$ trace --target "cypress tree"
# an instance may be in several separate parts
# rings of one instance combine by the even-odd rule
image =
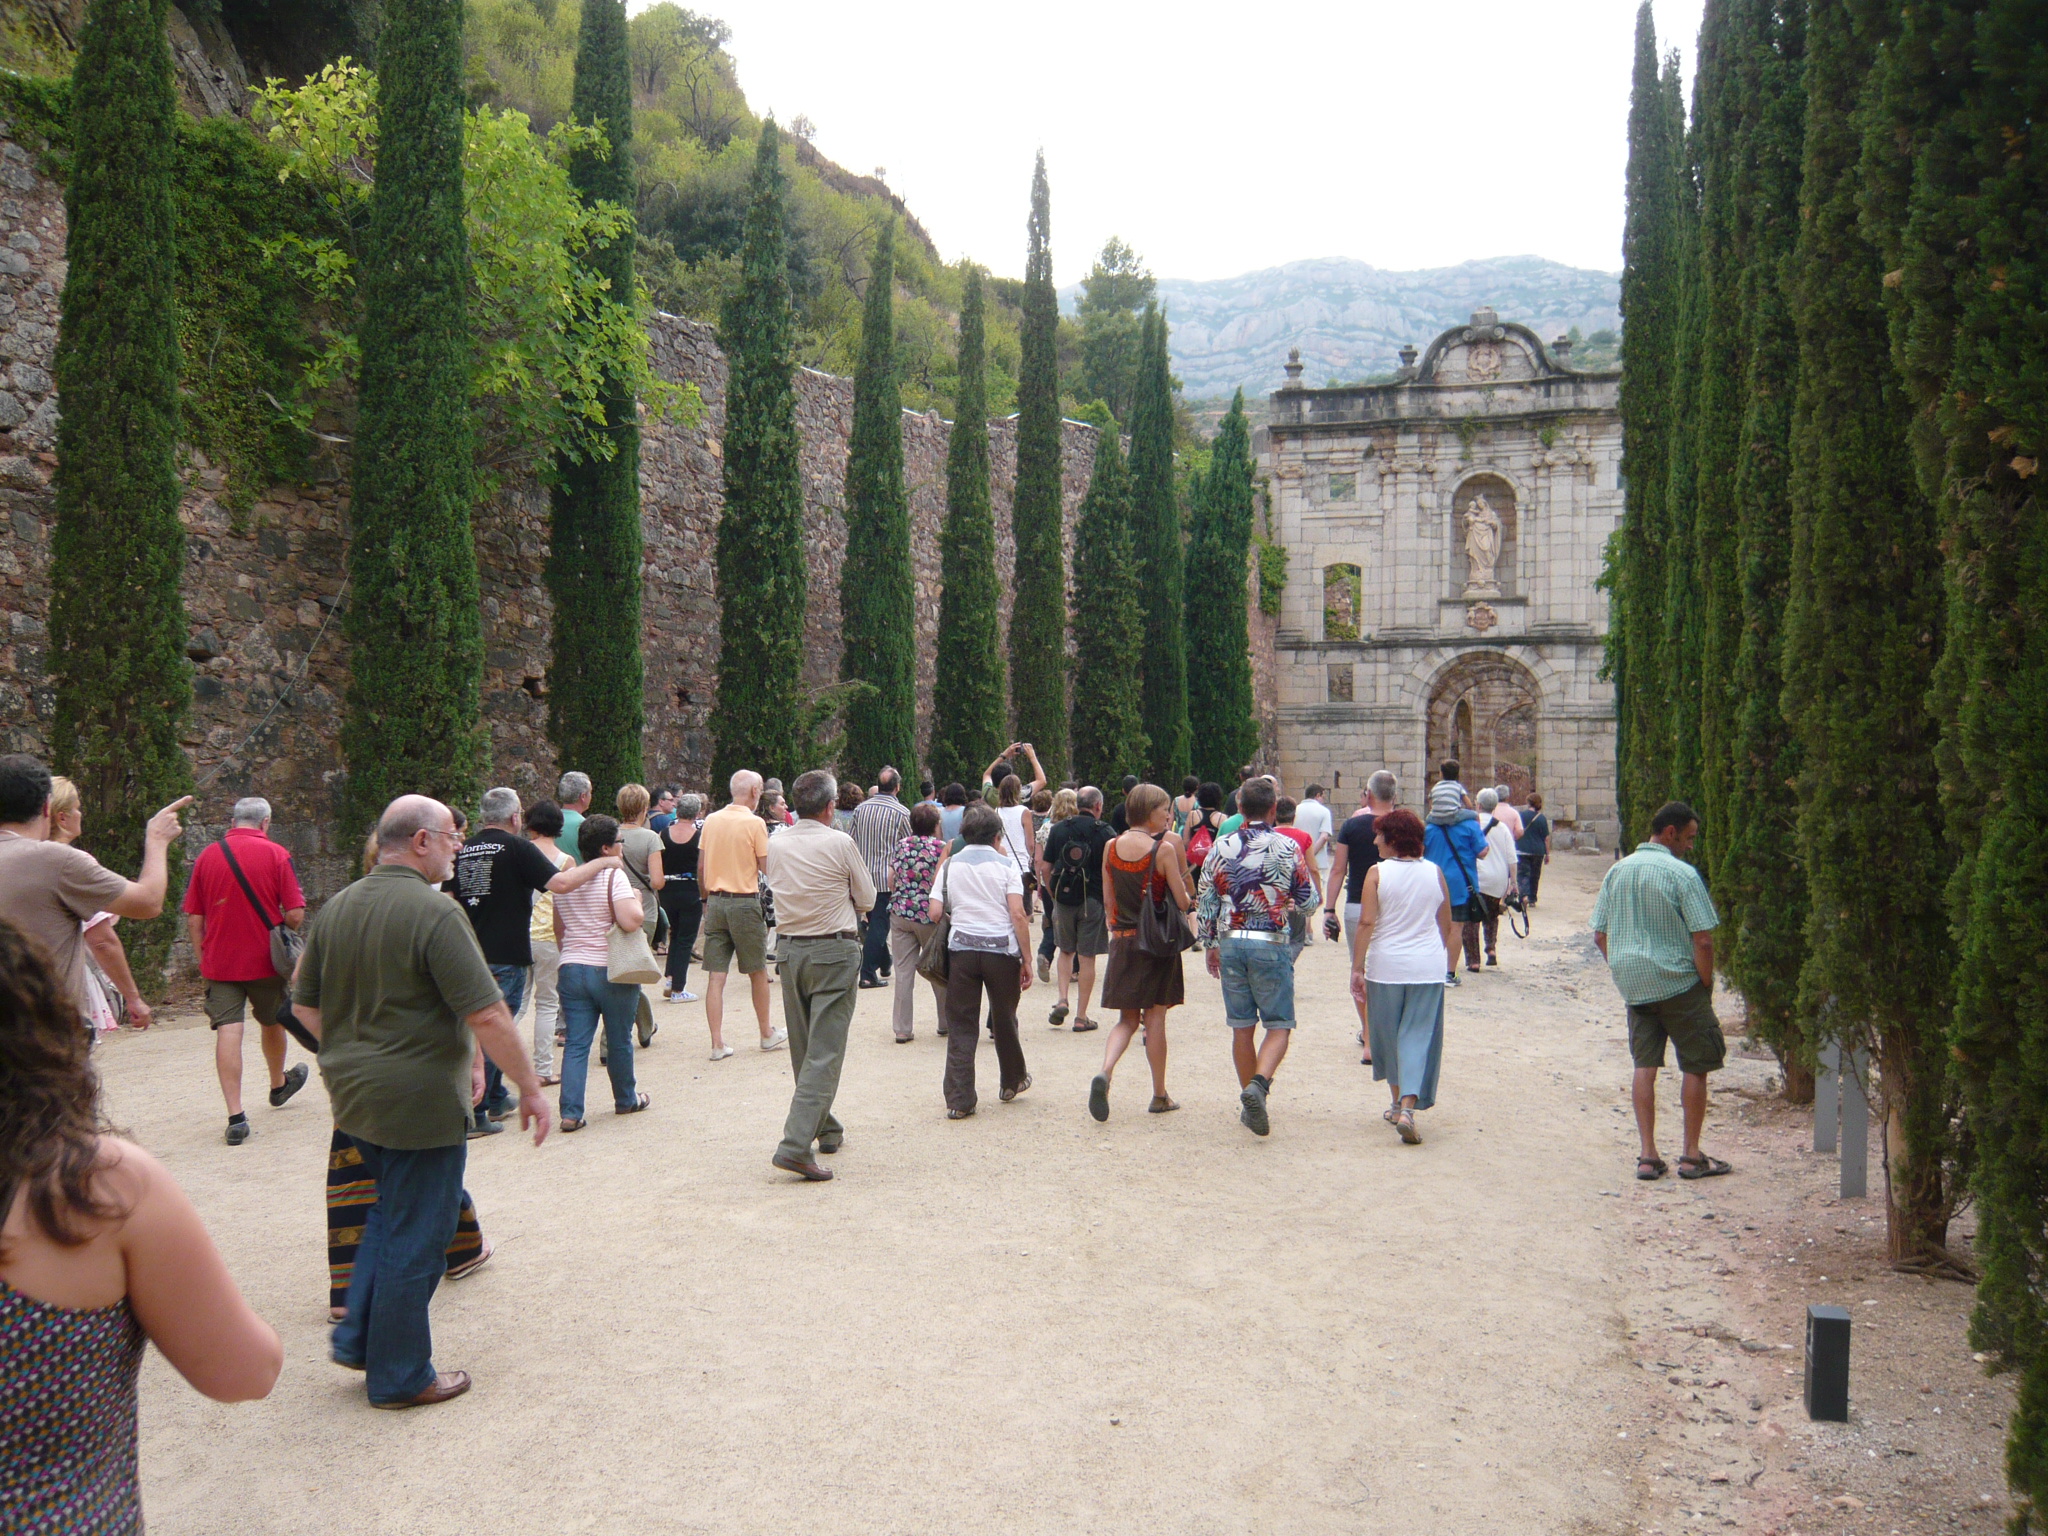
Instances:
[[[1173,462],[1173,419],[1166,322],[1155,305],[1148,304],[1144,324],[1141,362],[1133,402],[1130,471],[1133,531],[1144,619],[1140,665],[1143,729],[1148,741],[1148,780],[1170,786],[1186,773],[1192,760],[1183,610],[1184,581],[1182,533]]]
[[[1134,670],[1142,633],[1139,581],[1130,521],[1130,485],[1114,425],[1100,431],[1089,490],[1082,504],[1076,529],[1074,633],[1076,648],[1072,702],[1071,738],[1074,777],[1112,791],[1126,774],[1142,774],[1147,766],[1141,706]]]
[[[1918,486],[1906,437],[1910,410],[1890,357],[1879,255],[1859,230],[1857,110],[1885,15],[1876,5],[1829,0],[1812,6],[1807,58],[1803,178],[1797,201],[1806,212],[1789,283],[1800,353],[1792,448],[1792,555],[1784,631],[1784,711],[1797,730],[1801,753],[1799,838],[1810,898],[1799,1004],[1805,1018],[1838,1021],[1872,1044],[1888,1115],[1889,1244],[1894,1262],[1922,1262],[1945,1243],[1951,1193],[1946,1174],[1945,1056],[1954,949],[1942,902],[1950,857],[1942,835],[1929,686],[1943,628],[1937,521]]]
[[[619,784],[643,778],[642,732],[644,705],[641,608],[642,537],[638,475],[639,439],[636,402],[629,382],[613,375],[600,386],[608,458],[589,451],[557,455],[547,578],[554,609],[549,676],[549,731],[561,766],[590,773],[597,804],[609,805]],[[607,202],[631,212],[636,202],[632,155],[632,97],[624,0],[583,0],[574,75],[573,114],[577,122],[602,126],[609,152],[576,151],[569,164],[570,180],[586,203]],[[607,279],[613,294],[628,302],[633,292],[635,238],[631,229],[578,255],[578,259]]]
[[[1699,128],[1709,82],[1707,36],[1703,25],[1694,89],[1692,121],[1681,166],[1678,220],[1679,318],[1673,345],[1673,372],[1668,420],[1670,476],[1666,502],[1663,612],[1657,644],[1657,673],[1665,688],[1661,740],[1668,745],[1669,763],[1662,796],[1698,805],[1700,774],[1700,657],[1702,648],[1700,595],[1694,575],[1698,482],[1696,418],[1704,291],[1699,266],[1699,168],[1703,136]]]
[[[1252,463],[1241,389],[1214,440],[1211,466],[1197,495],[1186,556],[1186,606],[1188,713],[1193,754],[1191,771],[1206,781],[1233,782],[1238,768],[1257,757],[1259,738],[1252,691],[1247,608],[1247,571],[1253,519]]]
[[[68,263],[53,370],[64,409],[58,425],[49,627],[56,705],[52,734],[56,763],[80,788],[88,845],[110,868],[138,871],[146,818],[191,788],[190,768],[178,739],[191,696],[181,584],[186,552],[176,468],[178,366],[173,199],[177,105],[162,0],[91,0],[82,32],[72,95],[72,159],[67,185]],[[176,918],[168,913],[130,940],[136,975],[155,993]]]
[[[744,769],[791,780],[808,766],[803,684],[803,656],[807,587],[799,436],[794,412],[795,324],[789,284],[779,134],[772,118],[764,122],[757,145],[742,239],[740,282],[721,315],[720,340],[728,358],[723,465],[724,496],[716,544],[721,617],[718,693],[712,716],[714,785],[722,789],[733,772]]]
[[[928,765],[935,785],[959,782],[971,786],[1011,740],[1006,731],[1006,674],[1000,624],[1000,591],[996,570],[996,542],[990,495],[984,332],[984,282],[979,268],[970,268],[966,276],[959,335],[959,387],[947,461],[947,511],[941,537],[941,590],[936,642],[936,678]]]
[[[1651,8],[1647,0],[1638,12],[1630,113],[1624,262],[1619,301],[1628,340],[1619,404],[1623,427],[1624,513],[1608,553],[1605,583],[1613,596],[1606,657],[1616,696],[1617,790],[1625,847],[1647,833],[1649,818],[1668,795],[1670,747],[1667,691],[1657,662],[1667,579],[1664,565],[1670,473],[1671,401],[1678,320],[1680,213],[1684,124],[1675,56],[1660,70]]]
[[[378,159],[362,271],[361,367],[353,485],[349,607],[350,677],[341,740],[348,771],[349,822],[366,828],[395,795],[419,791],[454,804],[467,804],[481,787],[488,739],[479,719],[483,652],[476,562],[470,520],[476,493],[469,403],[468,250],[463,220],[462,15],[460,0],[391,0],[380,50]]]
[[[858,783],[873,783],[882,766],[896,766],[910,782],[916,779],[916,654],[914,581],[902,446],[902,409],[896,366],[893,314],[893,219],[885,219],[876,241],[864,308],[861,350],[856,373],[854,415],[846,477],[847,542],[840,592],[843,637],[841,679],[869,685],[847,704],[841,770]]]
[[[1736,193],[1744,207],[1749,241],[1737,292],[1748,354],[1734,491],[1740,628],[1733,677],[1733,711],[1721,884],[1729,899],[1726,962],[1731,983],[1744,995],[1750,1028],[1784,1062],[1787,1096],[1804,1103],[1811,1089],[1799,1002],[1807,889],[1797,836],[1797,801],[1792,789],[1801,754],[1782,710],[1781,633],[1792,552],[1789,459],[1799,352],[1787,290],[1788,270],[1799,231],[1801,148],[1805,114],[1806,0],[1783,0],[1751,12],[1753,30],[1741,40],[1741,68],[1751,118],[1736,174]]]
[[[1049,777],[1056,781],[1066,776],[1067,601],[1061,475],[1062,434],[1057,357],[1058,302],[1052,278],[1048,181],[1041,151],[1033,175],[1020,335],[1016,484],[1012,516],[1015,574],[1009,644],[1011,689],[1017,739],[1032,742]]]

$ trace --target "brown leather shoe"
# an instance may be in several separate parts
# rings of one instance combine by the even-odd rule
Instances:
[[[372,1406],[381,1409],[401,1409],[439,1404],[466,1393],[472,1387],[472,1380],[468,1373],[461,1371],[440,1372],[431,1385],[415,1397],[389,1402],[374,1402]]]
[[[801,1175],[804,1180],[815,1182],[830,1181],[834,1176],[833,1172],[814,1161],[799,1159],[777,1151],[770,1160],[775,1167]]]

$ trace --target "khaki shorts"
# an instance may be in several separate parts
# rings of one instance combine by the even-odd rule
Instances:
[[[1056,903],[1052,907],[1056,947],[1060,952],[1088,956],[1098,956],[1108,953],[1108,938],[1102,901],[1086,898],[1082,904],[1072,906]]]
[[[1680,1072],[1705,1075],[1724,1066],[1727,1046],[1713,1008],[1710,988],[1698,983],[1689,991],[1648,1004],[1627,1006],[1629,1041],[1634,1064],[1638,1069],[1658,1069],[1664,1065],[1666,1040],[1674,1047]]]
[[[741,973],[751,975],[766,970],[766,924],[758,895],[712,893],[707,897],[702,932],[703,971],[707,974],[726,974],[736,958]]]
[[[250,981],[211,981],[207,983],[205,1008],[212,1029],[245,1023],[245,1006],[254,1011],[258,1024],[274,1027],[285,996],[285,982],[279,977]]]

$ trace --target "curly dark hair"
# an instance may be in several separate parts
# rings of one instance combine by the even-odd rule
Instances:
[[[46,953],[10,924],[0,920],[0,1219],[11,1207],[16,1190],[26,1188],[29,1213],[37,1226],[55,1242],[72,1247],[91,1237],[84,1223],[119,1218],[125,1210],[93,1193],[94,1172],[100,1160],[99,1135],[110,1130],[102,1114],[97,1076],[89,1063],[89,1029]]]

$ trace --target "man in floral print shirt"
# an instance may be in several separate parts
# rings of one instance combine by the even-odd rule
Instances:
[[[1313,907],[1316,892],[1297,842],[1277,831],[1273,821],[1277,792],[1270,779],[1246,781],[1237,797],[1244,824],[1216,840],[1203,867],[1196,909],[1196,941],[1206,948],[1209,973],[1221,980],[1241,1094],[1240,1122],[1259,1136],[1269,1134],[1267,1099],[1275,1072],[1286,1053],[1294,1020],[1294,954],[1288,942],[1289,916]],[[1262,1023],[1266,1034],[1255,1046],[1254,1031]]]

